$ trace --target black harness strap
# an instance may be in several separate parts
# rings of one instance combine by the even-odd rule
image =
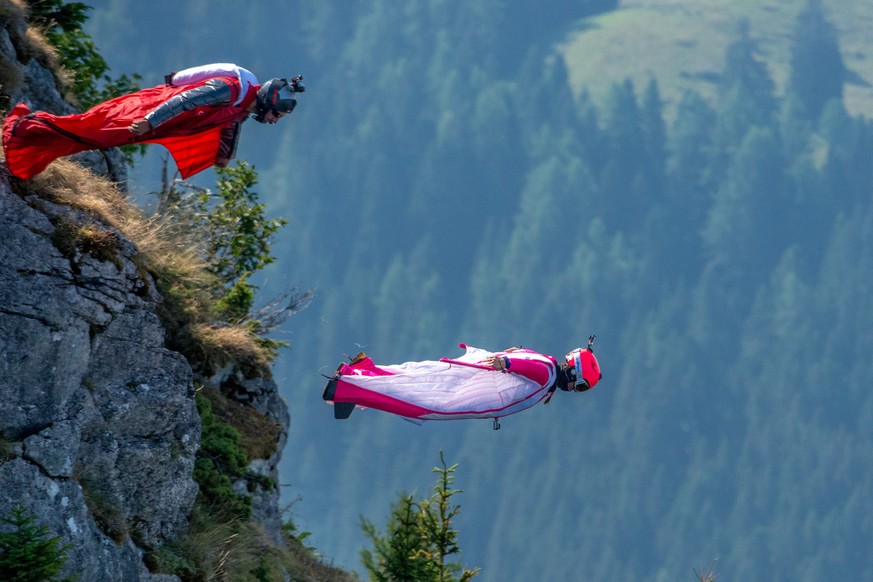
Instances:
[[[556,378],[556,382],[552,384],[553,385],[549,387],[547,391],[548,396],[546,398],[544,402],[544,405],[550,404],[549,403],[557,388],[557,380]]]

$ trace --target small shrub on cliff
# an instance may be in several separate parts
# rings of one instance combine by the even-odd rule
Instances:
[[[258,202],[258,194],[251,189],[257,182],[257,174],[252,166],[245,162],[239,162],[237,166],[216,170],[219,177],[216,187],[215,201],[207,215],[205,227],[208,241],[207,252],[211,270],[230,287],[244,281],[249,275],[276,261],[270,250],[269,238],[288,222],[282,218],[268,220],[265,215],[265,205]]]
[[[217,300],[215,307],[217,316],[233,322],[243,321],[252,310],[255,288],[247,281],[251,274],[276,261],[270,250],[270,238],[287,222],[281,218],[269,220],[265,215],[265,205],[258,202],[258,194],[251,189],[257,182],[257,173],[252,165],[240,161],[237,166],[216,170],[218,177],[215,192],[183,182],[168,182],[165,174],[163,191],[159,193],[158,213],[168,217],[177,224],[195,234],[207,268],[216,278],[220,288],[214,290]]]
[[[12,459],[15,457],[14,449],[12,445],[12,441],[5,437],[0,432],[0,464]]]
[[[310,291],[299,293],[293,290],[279,297],[257,312],[253,310],[256,287],[248,281],[252,274],[275,261],[270,249],[270,239],[286,222],[283,218],[269,219],[265,216],[265,208],[252,188],[257,182],[257,174],[251,165],[241,161],[234,167],[216,170],[219,177],[214,191],[181,181],[169,180],[165,165],[162,189],[159,193],[155,216],[165,230],[188,243],[189,248],[196,249],[209,279],[194,287],[176,279],[159,278],[162,294],[168,297],[165,321],[185,321],[170,335],[177,349],[201,365],[207,374],[234,360],[245,368],[266,370],[267,365],[275,358],[277,349],[288,344],[265,337],[269,332],[306,307],[313,295]]]
[[[74,578],[56,578],[67,560],[66,552],[70,545],[61,545],[61,537],[51,536],[48,528],[42,525],[37,525],[33,516],[29,515],[23,507],[18,506],[13,508],[9,515],[0,516],[0,524],[13,527],[13,531],[0,531],[0,580],[8,582],[35,582],[56,581],[71,582]]]
[[[247,496],[237,493],[233,487],[233,481],[245,477],[248,461],[242,448],[239,433],[229,424],[221,421],[213,414],[210,400],[199,393],[196,397],[197,406],[201,417],[202,429],[201,445],[197,453],[194,476],[200,487],[200,494],[204,502],[215,511],[225,515],[247,519],[251,516],[251,499]]]
[[[207,388],[203,388],[197,393],[209,399],[212,413],[216,418],[231,425],[239,433],[241,449],[249,462],[259,459],[268,459],[274,454],[282,432],[282,426],[266,415],[245,404],[241,403],[219,391]],[[225,382],[226,387],[233,389],[233,380]],[[250,483],[254,478],[247,477]]]

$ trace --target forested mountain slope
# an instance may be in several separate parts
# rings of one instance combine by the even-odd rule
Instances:
[[[693,31],[723,3],[694,3],[713,10],[682,10],[682,18],[654,3],[623,3],[618,11],[588,20],[564,1],[526,12],[521,2],[414,1],[402,5],[380,2],[251,5],[244,15],[224,3],[145,3],[96,1],[95,36],[116,59],[112,66],[138,70],[157,82],[163,72],[198,62],[234,60],[265,76],[303,72],[310,86],[293,116],[276,127],[246,127],[239,155],[257,165],[271,211],[290,219],[275,247],[279,259],[261,285],[266,296],[292,285],[317,289],[316,301],[284,331],[293,345],[280,359],[276,376],[293,414],[282,479],[296,519],[320,550],[344,566],[355,567],[362,542],[357,515],[378,521],[400,490],[428,488],[440,448],[458,467],[463,509],[458,521],[465,565],[482,567],[481,580],[682,580],[713,563],[725,579],[822,580],[873,577],[870,483],[873,478],[871,372],[873,209],[871,202],[873,132],[863,100],[867,42],[854,27],[868,17],[863,2],[778,3],[778,20],[759,3],[736,3],[717,23],[719,34],[677,41],[676,70],[644,64],[654,40],[636,51],[626,48],[645,31]],[[594,332],[605,377],[595,390],[582,395],[558,394],[550,404],[507,419],[496,433],[486,421],[417,426],[374,411],[337,423],[319,398],[325,379],[343,356],[362,349],[385,363],[455,354],[457,341],[490,348],[519,344],[559,356]],[[818,46],[837,47],[826,66],[791,66],[814,41],[793,32],[803,9],[819,20]],[[618,30],[645,9],[647,14],[621,36],[570,54],[584,39]],[[704,79],[678,98],[675,88],[684,71]],[[689,66],[704,48],[710,53],[705,67]],[[136,39],[120,43],[118,30],[135,30]],[[843,71],[835,85],[815,75]],[[760,24],[768,19],[781,23],[775,32]]]

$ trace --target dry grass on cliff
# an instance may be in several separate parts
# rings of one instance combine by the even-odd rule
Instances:
[[[253,333],[244,326],[236,325],[217,325],[213,323],[198,323],[191,326],[192,334],[202,346],[205,351],[206,360],[204,362],[207,371],[214,372],[233,362],[241,363],[243,369],[254,369],[268,374],[267,368],[273,359],[273,352],[260,344],[255,337]]]
[[[175,542],[166,543],[157,553],[146,556],[146,563],[153,572],[173,572],[184,580],[201,579],[221,581],[240,580],[255,580],[250,575],[252,571],[260,568],[273,579],[278,570],[272,544],[267,540],[262,531],[250,522],[225,521],[216,518],[200,505],[193,509],[188,532]]]
[[[0,58],[0,108],[5,109],[10,108],[9,98],[12,94],[16,93],[20,90],[24,80],[24,76],[19,67],[6,59]]]
[[[275,544],[258,525],[251,522],[225,521],[218,519],[201,506],[195,506],[187,533],[175,543],[168,543],[157,552],[146,557],[146,561],[153,572],[174,572],[184,580],[202,580],[230,581],[281,580],[286,572],[291,575],[291,579],[301,582],[357,582],[359,578],[342,570],[326,565],[309,549],[305,547],[295,538],[287,538],[282,545]]]
[[[84,210],[123,232],[131,223],[143,220],[141,214],[137,208],[129,203],[112,182],[96,176],[90,171],[71,161],[60,159],[49,165],[47,169],[29,182],[28,190],[52,201]]]
[[[168,332],[170,347],[184,354],[195,368],[214,370],[233,362],[263,370],[271,363],[274,354],[262,345],[255,333],[240,325],[215,325],[213,321],[214,308],[218,298],[215,293],[217,282],[200,254],[201,243],[190,230],[176,228],[172,222],[162,216],[147,216],[126,198],[113,183],[70,161],[61,159],[50,164],[47,169],[24,186],[28,191],[48,200],[83,210],[99,222],[103,222],[116,229],[135,244],[140,254],[137,264],[151,275],[164,299],[158,308]],[[94,231],[93,224],[83,224],[76,232],[84,236]]]
[[[42,31],[35,27],[30,25],[28,21],[30,10],[28,3],[23,0],[0,0],[0,24],[6,31],[15,48],[18,60],[22,63],[27,63],[30,59],[34,59],[51,71],[62,87],[67,87],[71,84],[73,75],[62,66],[57,50],[46,39]],[[3,95],[8,96],[19,90],[23,79],[19,66],[13,63],[0,63],[0,84],[3,88]]]

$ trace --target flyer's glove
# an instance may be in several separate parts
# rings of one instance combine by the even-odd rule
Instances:
[[[504,356],[489,356],[484,362],[496,370],[501,371],[506,371],[510,366],[510,361],[508,357]]]

